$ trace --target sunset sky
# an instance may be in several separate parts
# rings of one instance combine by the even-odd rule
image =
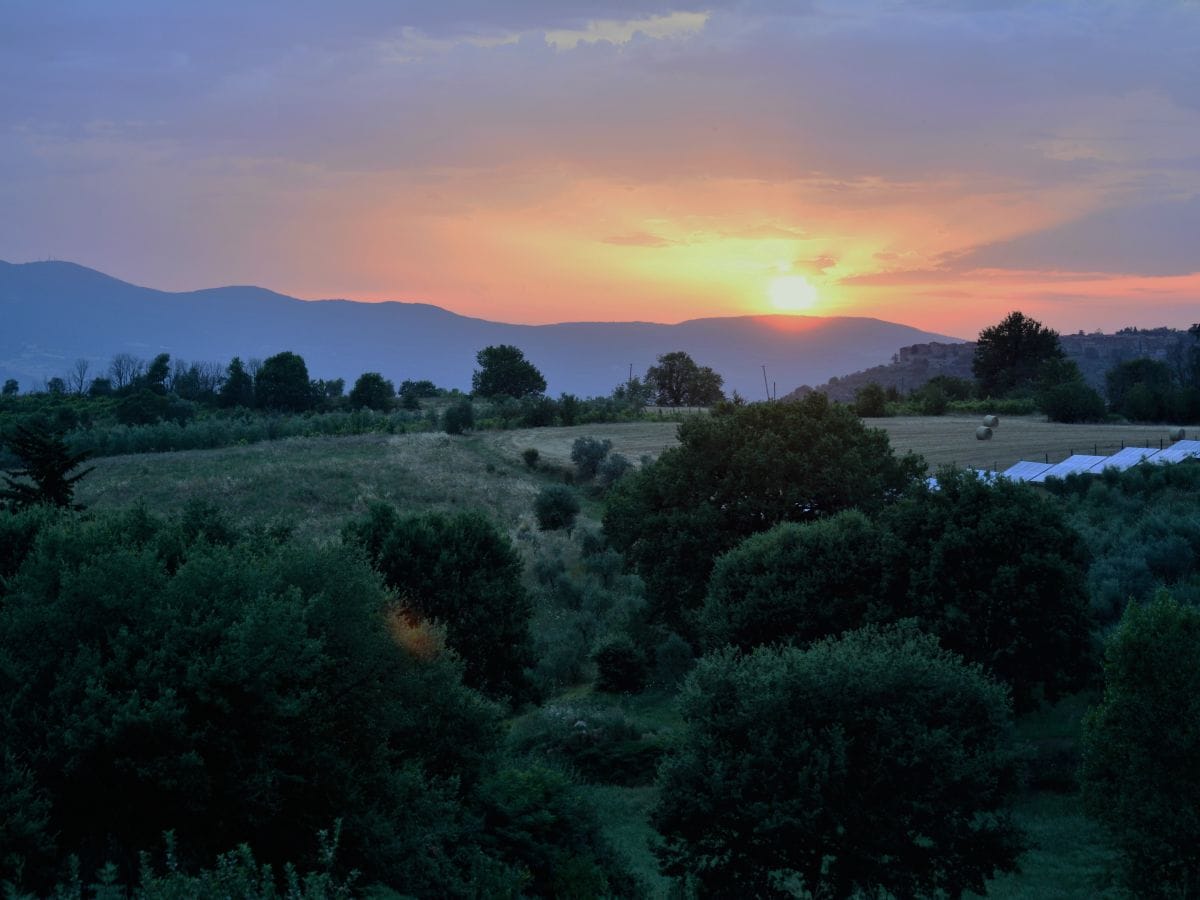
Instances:
[[[778,311],[873,316],[967,338],[1017,308],[1063,331],[1200,322],[1200,2],[951,2],[566,0],[399,2],[68,0],[3,0],[0,10],[0,260],[72,260],[137,283],[172,291],[249,282],[305,298],[424,301],[469,315],[514,322],[681,319]]]

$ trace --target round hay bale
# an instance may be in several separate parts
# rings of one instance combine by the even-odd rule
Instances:
[[[1181,427],[1170,430],[1168,437],[1172,441],[1178,441],[1183,440],[1186,436],[1186,432],[1184,428]]]
[[[981,426],[976,429],[975,435],[978,440],[991,440],[993,433],[991,428],[986,426]]]
[[[989,414],[983,418],[983,425],[988,428],[994,428],[998,427],[999,421],[998,416]]]

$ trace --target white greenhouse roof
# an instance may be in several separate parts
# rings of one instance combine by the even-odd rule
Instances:
[[[1058,463],[1051,466],[1041,473],[1029,479],[1032,483],[1040,483],[1051,477],[1064,478],[1069,475],[1085,473],[1106,461],[1107,457],[1091,455],[1076,454]]]

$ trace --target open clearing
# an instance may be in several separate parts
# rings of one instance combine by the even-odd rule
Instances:
[[[945,464],[1003,470],[1021,459],[1057,462],[1075,453],[1108,455],[1126,446],[1150,446],[1169,445],[1167,425],[1088,424],[1070,425],[1046,422],[1042,416],[1003,417],[991,440],[980,441],[974,436],[982,416],[963,416],[878,418],[865,420],[868,426],[886,429],[893,447],[899,454],[910,450],[923,456],[932,468]],[[655,456],[676,443],[676,422],[641,422],[505,431],[482,435],[499,453],[516,459],[524,448],[535,447],[545,461],[564,465],[570,462],[571,445],[580,435],[612,440],[613,452],[622,453],[635,462],[644,455]],[[1197,427],[1188,428],[1190,436],[1198,433]]]

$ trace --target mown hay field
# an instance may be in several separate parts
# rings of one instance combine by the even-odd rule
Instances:
[[[1043,416],[1003,417],[990,440],[980,441],[974,436],[982,417],[970,416],[868,418],[868,426],[886,429],[896,452],[911,451],[923,455],[932,469],[945,464],[1003,470],[1021,459],[1057,462],[1074,453],[1108,455],[1126,446],[1169,445],[1167,425],[1090,424],[1070,425],[1046,422]],[[506,431],[484,435],[501,455],[517,456],[526,447],[536,448],[544,461],[569,465],[573,440],[584,435],[613,441],[613,450],[636,461],[644,455],[657,456],[664,449],[675,445],[678,425],[673,422],[642,422]],[[1189,428],[1189,437],[1200,433],[1200,428]]]

